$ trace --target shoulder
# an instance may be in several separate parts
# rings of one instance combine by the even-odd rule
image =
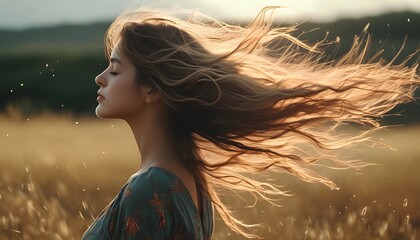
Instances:
[[[162,214],[162,210],[166,214],[172,215],[184,208],[188,202],[188,191],[180,179],[172,173],[157,167],[151,167],[146,171],[137,175],[134,175],[129,181],[126,188],[124,189],[120,209],[131,215],[142,212],[148,212]]]
[[[169,239],[183,236],[188,239],[198,239],[201,233],[201,226],[198,215],[188,194],[188,191],[180,179],[174,174],[163,169],[153,167],[142,173],[132,176],[123,192],[122,200],[119,207],[118,222],[118,227],[120,235],[115,235],[120,239],[125,239],[124,236],[129,236],[144,239],[150,238],[153,239]]]
[[[119,208],[119,217],[124,230],[124,234],[135,236],[162,236],[171,235],[172,227],[176,220],[174,214],[173,200],[171,195],[176,184],[174,179],[167,173],[156,168],[151,168],[140,174],[132,176],[123,192],[123,194]]]
[[[152,204],[155,202],[152,200],[159,198],[164,198],[166,199],[171,192],[171,190],[174,186],[175,182],[167,173],[157,168],[149,168],[148,170],[142,173],[135,175],[133,175],[123,193],[123,197],[122,202],[126,205],[134,204],[141,207],[141,204],[146,205]]]

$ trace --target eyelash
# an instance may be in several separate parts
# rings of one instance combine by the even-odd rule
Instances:
[[[115,76],[116,75],[118,74],[115,72],[110,72],[110,74]]]

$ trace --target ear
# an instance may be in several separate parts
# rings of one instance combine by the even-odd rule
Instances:
[[[155,86],[151,85],[150,85],[146,87],[145,100],[146,103],[154,103],[158,101],[161,97],[160,93]]]

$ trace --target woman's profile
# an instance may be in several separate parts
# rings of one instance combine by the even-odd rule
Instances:
[[[328,44],[325,40],[310,46],[292,35],[293,27],[271,27],[272,17],[269,13],[277,7],[264,7],[249,25],[242,27],[215,20],[203,14],[192,15],[185,19],[165,12],[143,8],[121,14],[110,26],[105,35],[105,53],[110,65],[94,79],[99,88],[96,115],[100,118],[118,118],[128,122],[141,154],[141,168],[131,176],[115,198],[103,210],[84,234],[82,239],[211,239],[214,227],[214,213],[218,213],[226,225],[234,231],[250,238],[258,236],[253,232],[254,225],[236,219],[231,206],[226,205],[220,197],[223,190],[242,191],[275,204],[277,198],[287,194],[274,183],[258,175],[261,171],[288,172],[308,182],[320,182],[332,188],[337,187],[332,181],[314,171],[311,166],[322,159],[332,166],[360,168],[366,164],[355,160],[347,160],[342,156],[335,155],[333,151],[356,143],[372,141],[367,135],[383,127],[374,119],[380,117],[397,105],[414,99],[414,92],[420,81],[416,71],[417,65],[409,67],[404,63],[384,62],[378,54],[369,59],[366,53],[370,38],[361,36],[344,56],[334,61],[323,61],[322,47]],[[348,136],[337,134],[336,130],[347,122],[367,127],[363,132]],[[305,146],[314,146],[310,151]]]

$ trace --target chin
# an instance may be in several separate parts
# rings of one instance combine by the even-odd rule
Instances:
[[[103,108],[101,105],[98,105],[95,110],[95,113],[97,117],[104,119],[111,119],[118,118],[117,114],[113,113],[112,112],[108,110]]]

